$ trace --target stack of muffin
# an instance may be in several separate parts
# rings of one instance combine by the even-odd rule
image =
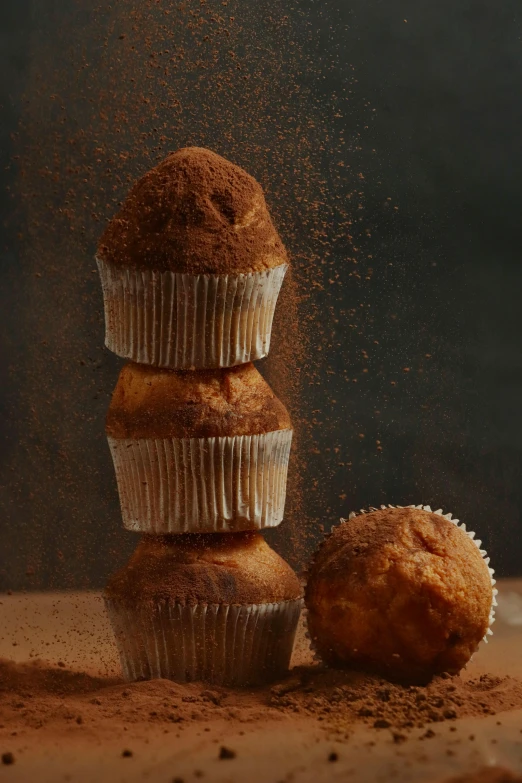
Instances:
[[[104,294],[107,347],[131,361],[123,367],[107,415],[107,435],[113,458],[125,528],[144,534],[128,564],[111,578],[104,595],[127,679],[164,677],[181,681],[199,680],[230,685],[258,684],[279,677],[287,670],[302,603],[302,589],[294,572],[266,543],[258,531],[282,522],[292,430],[289,414],[251,362],[268,354],[275,305],[287,266],[287,255],[269,215],[260,185],[246,172],[206,149],[184,148],[171,155],[134,185],[120,211],[107,226],[96,255]]]

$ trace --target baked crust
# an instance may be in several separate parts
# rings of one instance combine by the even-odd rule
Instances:
[[[174,536],[144,536],[128,563],[110,579],[105,592],[105,597],[134,605],[162,601],[174,601],[190,604],[202,603],[219,604],[250,604],[271,603],[297,599],[302,596],[302,588],[296,575],[289,565],[269,547],[262,536],[255,532],[220,535],[183,534]]]
[[[101,238],[98,249],[98,256],[112,264],[142,269],[198,274],[246,273],[266,270],[288,262],[287,253],[270,217],[261,186],[244,170],[209,150],[197,147],[187,147],[174,152],[135,183],[119,211],[108,224]]]
[[[151,366],[128,363],[122,369],[107,412],[106,433],[113,438],[155,438],[168,437],[187,438],[233,436],[258,434],[292,428],[288,412],[252,363],[230,368],[197,372],[160,369]]]
[[[468,661],[488,629],[493,595],[489,571],[477,547],[464,531],[440,515],[412,508],[388,508],[355,517],[337,527],[319,550],[311,567],[306,593],[309,627],[313,642],[323,659],[332,664],[376,670],[389,676],[408,679],[427,679],[439,672],[458,672]]]

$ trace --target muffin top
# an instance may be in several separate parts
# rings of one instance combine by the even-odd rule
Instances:
[[[135,183],[119,211],[106,228],[99,243],[98,256],[111,263],[135,268],[198,274],[246,273],[266,270],[288,262],[287,253],[270,217],[261,187],[255,179],[242,169],[207,149],[196,147],[187,147],[174,152]]]
[[[190,604],[202,603],[223,604],[249,604],[270,603],[296,599],[302,596],[302,588],[294,571],[278,554],[271,549],[258,532],[221,535],[182,534],[174,536],[144,536],[127,564],[111,578],[105,592],[105,597],[135,604],[167,600]]]
[[[493,596],[491,578],[487,567],[476,545],[463,530],[441,515],[417,508],[387,508],[352,518],[335,529],[319,550],[312,565],[306,592],[310,632],[315,645],[323,658],[330,663],[371,669],[398,678],[426,680],[438,672],[458,672],[467,662],[488,630]]]
[[[196,372],[167,370],[128,362],[122,369],[107,413],[106,433],[114,438],[213,437],[260,434],[292,427],[288,412],[252,363],[230,368]]]

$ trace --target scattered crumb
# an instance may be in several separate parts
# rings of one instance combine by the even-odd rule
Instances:
[[[221,746],[218,758],[224,760],[235,759],[237,755],[235,751],[225,746]]]

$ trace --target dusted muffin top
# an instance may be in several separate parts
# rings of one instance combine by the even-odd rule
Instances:
[[[488,630],[493,597],[490,573],[476,545],[462,529],[440,515],[416,508],[388,508],[355,517],[336,528],[319,550],[311,567],[306,593],[309,628],[314,645],[324,660],[334,665],[344,665],[375,670],[393,677],[424,680],[439,672],[457,672],[467,663]]]
[[[284,405],[280,402],[261,375],[251,363],[237,367],[197,372],[166,370],[128,362],[121,371],[107,415],[106,433],[114,438],[209,437],[261,434],[291,427],[289,415]]]
[[[287,263],[287,253],[271,220],[261,187],[256,180],[242,169],[207,149],[196,147],[187,147],[174,152],[135,183],[118,214],[110,221],[103,234],[98,249],[98,255],[106,261],[136,268],[199,274],[245,273],[265,270]]]
[[[300,598],[302,594],[300,582],[291,567],[271,549],[259,533],[250,532],[229,534],[225,536],[188,534],[172,536],[144,536],[128,563],[111,578],[105,592],[105,597],[134,604],[167,600],[185,603],[244,604],[273,603]]]

